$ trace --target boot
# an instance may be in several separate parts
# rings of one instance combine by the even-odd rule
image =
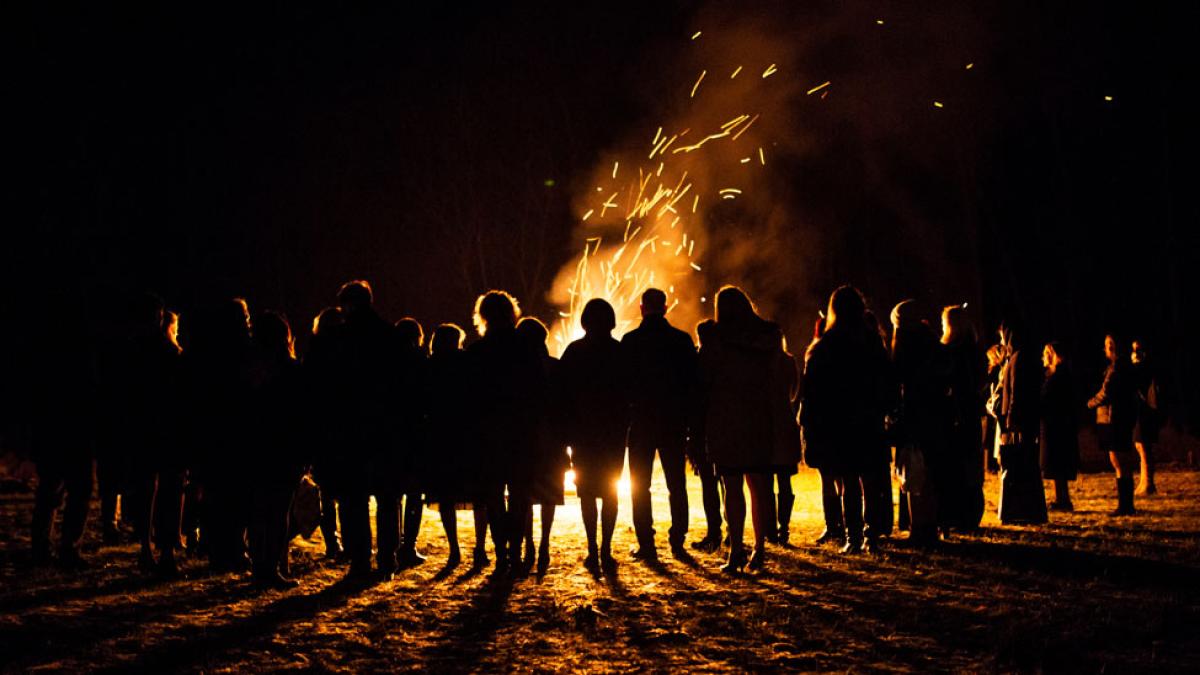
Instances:
[[[1116,482],[1118,502],[1117,509],[1110,515],[1119,516],[1124,516],[1136,514],[1134,507],[1134,481],[1132,476],[1119,477]]]
[[[780,495],[778,498],[777,511],[778,527],[776,533],[776,543],[784,547],[790,547],[790,523],[795,497],[794,495]]]

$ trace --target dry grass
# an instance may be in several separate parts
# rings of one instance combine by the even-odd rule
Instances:
[[[318,561],[319,545],[298,540],[292,553],[301,589],[256,594],[241,577],[203,575],[201,563],[188,561],[189,580],[164,584],[142,577],[135,568],[133,545],[93,553],[96,568],[78,576],[25,569],[29,497],[9,496],[0,500],[0,669],[114,669],[235,671],[280,669],[486,671],[969,670],[1118,670],[1195,671],[1200,665],[1200,475],[1180,468],[1160,474],[1161,496],[1140,500],[1141,516],[1110,520],[1112,479],[1104,474],[1086,475],[1076,486],[1076,514],[1053,514],[1051,525],[1040,528],[999,527],[990,511],[982,535],[952,540],[935,553],[913,550],[896,541],[881,555],[844,557],[827,548],[775,549],[768,573],[732,579],[719,575],[717,555],[682,562],[665,555],[660,568],[650,568],[620,555],[635,543],[624,500],[616,545],[622,564],[615,578],[594,579],[582,569],[583,540],[577,502],[570,496],[556,523],[553,566],[545,578],[516,579],[440,569],[447,550],[436,515],[427,511],[421,541],[430,561],[390,582],[366,587],[340,584],[341,569]],[[799,494],[792,541],[808,542],[820,532],[816,475],[805,470],[795,480]],[[704,529],[697,484],[693,483],[693,534]],[[464,549],[471,550],[470,513],[460,515]],[[656,515],[667,514],[664,487],[655,484]],[[659,527],[660,551],[666,552],[665,527]],[[994,502],[996,483],[989,478],[988,499]]]

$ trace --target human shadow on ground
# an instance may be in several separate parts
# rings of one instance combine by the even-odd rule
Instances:
[[[348,603],[350,598],[361,593],[374,584],[369,581],[342,579],[310,594],[292,594],[279,598],[251,616],[232,620],[217,625],[197,624],[186,626],[176,635],[139,654],[135,659],[120,666],[120,670],[155,672],[170,671],[192,667],[236,647],[244,647],[256,639],[274,634],[282,625],[314,616],[319,613],[338,608]],[[256,592],[250,587],[246,587],[247,594]]]
[[[164,594],[145,592],[128,596],[128,602],[116,601],[98,603],[78,613],[68,616],[35,613],[23,617],[22,623],[13,629],[0,631],[0,642],[11,646],[3,650],[4,661],[0,661],[0,670],[19,665],[31,666],[46,658],[58,658],[65,654],[79,654],[98,644],[137,634],[162,620],[184,612],[194,612],[235,602],[253,594],[253,590],[242,582],[231,579],[229,583],[201,588],[191,585],[163,586]]]
[[[439,670],[437,664],[477,664],[489,648],[496,634],[504,624],[506,608],[513,589],[514,578],[507,573],[494,571],[448,622],[444,631],[437,643],[425,651],[422,661],[432,664],[430,669]]]

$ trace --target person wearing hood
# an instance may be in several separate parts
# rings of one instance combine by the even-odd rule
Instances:
[[[715,305],[716,326],[710,346],[706,344],[700,365],[701,386],[706,403],[705,428],[706,455],[716,466],[725,488],[725,508],[730,545],[729,557],[721,571],[736,572],[749,565],[752,570],[762,569],[765,562],[765,543],[776,531],[775,507],[771,484],[776,467],[799,461],[800,438],[791,409],[786,373],[790,360],[784,349],[783,333],[778,325],[762,318],[745,292],[734,286],[725,286],[717,293]],[[742,539],[746,511],[743,481],[749,484],[755,539],[754,555],[748,558]]]

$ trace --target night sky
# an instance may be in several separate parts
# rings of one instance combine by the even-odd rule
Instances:
[[[1196,411],[1197,358],[1183,328],[1195,313],[1196,209],[1186,172],[1196,136],[1184,99],[1192,81],[1192,12],[1138,4],[992,2],[705,4],[691,2],[466,6],[249,10],[205,13],[201,7],[37,8],[10,21],[9,104],[19,177],[11,184],[23,215],[6,223],[4,314],[85,339],[114,304],[131,291],[153,289],[183,314],[210,298],[241,295],[256,308],[283,309],[299,334],[347,278],[369,278],[385,317],[468,323],[472,298],[489,287],[508,288],[543,319],[554,316],[545,296],[556,273],[579,250],[572,202],[604,153],[656,123],[661,88],[696,76],[678,67],[694,30],[716,35],[729,25],[758,24],[795,45],[779,74],[804,84],[833,81],[828,98],[798,96],[790,108],[795,136],[772,171],[778,203],[795,222],[790,235],[753,269],[725,269],[705,283],[741,282],[801,345],[828,291],[846,280],[860,286],[881,315],[906,296],[925,301],[930,319],[941,305],[968,300],[988,337],[1001,317],[1019,312],[1043,339],[1061,339],[1086,373],[1098,371],[1104,330],[1150,338],[1175,381],[1176,402]],[[6,353],[20,355],[39,332],[15,319],[6,331]]]

